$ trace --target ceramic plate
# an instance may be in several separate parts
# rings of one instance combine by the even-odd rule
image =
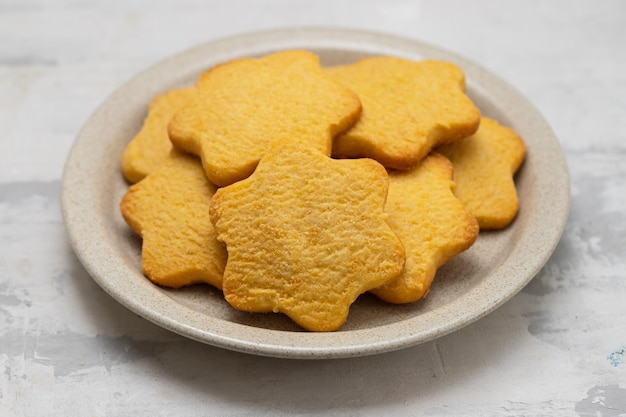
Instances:
[[[247,34],[210,42],[170,58],[139,74],[114,92],[90,118],[79,134],[68,157],[64,173],[62,195],[64,217],[71,243],[78,257],[95,281],[116,300],[139,315],[167,329],[193,339],[224,348],[261,355],[296,358],[331,358],[367,355],[403,348],[431,340],[458,329],[486,315],[516,294],[533,278],[549,258],[560,238],[567,218],[569,201],[569,180],[565,160],[557,139],[538,111],[513,88],[495,75],[468,60],[430,45],[393,36],[359,31],[314,29],[294,29]],[[202,285],[179,290],[170,290],[153,285],[142,274],[140,254],[141,242],[129,229],[119,213],[118,204],[128,187],[121,174],[120,160],[124,147],[140,128],[149,102],[157,94],[173,88],[192,84],[199,73],[218,63],[245,56],[257,57],[281,50],[295,48],[308,49],[320,55],[322,65],[350,63],[364,56],[393,55],[417,60],[427,58],[448,60],[460,66],[466,74],[468,93],[483,113],[515,129],[526,141],[527,157],[516,178],[520,202],[519,216],[507,230],[492,233],[482,232],[474,247],[440,268],[428,298],[410,305],[388,305],[369,295],[362,295],[351,308],[348,320],[341,330],[331,333],[310,333],[301,330],[283,315],[242,313],[231,308],[216,289]]]

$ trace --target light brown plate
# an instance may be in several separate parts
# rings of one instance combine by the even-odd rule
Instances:
[[[403,348],[435,339],[483,317],[518,293],[537,273],[553,252],[564,228],[569,209],[569,178],[565,160],[557,139],[539,112],[513,88],[496,76],[472,62],[436,47],[412,40],[362,31],[315,29],[290,29],[247,34],[210,42],[170,58],[139,74],[114,92],[90,118],[79,134],[67,160],[63,178],[62,197],[64,219],[74,251],[94,280],[116,300],[139,315],[169,330],[199,341],[229,349],[261,355],[296,358],[331,358],[367,355]],[[427,58],[442,59],[457,63],[466,73],[468,93],[485,115],[513,128],[524,138],[527,146],[527,158],[516,178],[520,200],[520,214],[510,228],[500,232],[482,233],[472,248],[440,269],[429,296],[420,302],[399,306],[386,304],[368,295],[361,296],[352,307],[346,325],[335,333],[312,333],[301,331],[284,316],[277,314],[252,314],[237,312],[225,303],[220,292],[208,286],[198,286],[181,290],[169,290],[153,285],[143,276],[140,261],[141,241],[132,234],[119,213],[118,204],[128,186],[121,175],[120,160],[123,149],[140,128],[149,102],[157,94],[173,88],[192,84],[199,73],[214,65],[237,57],[257,56],[292,48],[308,49],[320,55],[322,65],[349,63],[367,55],[393,55],[417,60]]]

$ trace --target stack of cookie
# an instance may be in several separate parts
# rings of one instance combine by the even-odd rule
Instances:
[[[257,59],[239,59],[219,65],[202,74],[194,87],[170,91],[154,99],[141,130],[125,149],[121,169],[131,185],[120,205],[123,218],[143,238],[142,263],[145,275],[156,284],[176,288],[196,283],[208,283],[222,290],[227,303],[242,311],[284,313],[303,328],[312,331],[334,331],[345,323],[351,304],[365,291],[391,303],[412,303],[426,296],[439,267],[474,244],[480,229],[502,229],[516,217],[518,205],[513,177],[525,157],[524,143],[512,130],[484,117],[466,95],[464,73],[452,63],[430,60],[417,62],[393,57],[370,57],[349,65],[322,69],[317,56],[309,51],[283,51]]]

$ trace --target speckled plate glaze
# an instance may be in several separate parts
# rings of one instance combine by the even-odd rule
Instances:
[[[139,315],[169,330],[205,343],[238,351],[267,356],[316,359],[361,356],[404,348],[438,338],[483,317],[518,293],[539,271],[551,255],[562,234],[569,209],[569,178],[565,160],[557,139],[539,112],[512,87],[495,75],[466,59],[428,44],[388,35],[350,30],[288,29],[246,34],[207,43],[168,59],[137,75],[112,94],[90,118],[79,134],[66,162],[62,191],[63,213],[71,243],[78,257],[95,281],[116,300]],[[509,228],[500,232],[482,233],[473,248],[441,267],[428,298],[410,305],[388,305],[369,295],[362,295],[352,307],[347,323],[340,331],[329,333],[311,333],[302,331],[281,314],[252,314],[235,311],[226,304],[220,292],[208,286],[197,286],[179,290],[168,290],[151,284],[142,274],[140,254],[141,242],[129,229],[119,213],[118,203],[128,187],[121,174],[120,160],[123,149],[140,128],[150,100],[157,94],[173,88],[192,84],[199,73],[218,63],[245,56],[257,56],[292,48],[309,49],[320,55],[322,65],[349,63],[361,57],[384,54],[416,59],[432,58],[448,60],[460,66],[466,74],[468,93],[484,114],[514,128],[526,141],[528,157],[516,177],[520,201],[520,214]]]

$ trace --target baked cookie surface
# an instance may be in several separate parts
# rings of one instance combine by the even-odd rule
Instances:
[[[333,144],[333,155],[340,157],[371,157],[389,168],[406,169],[418,163],[436,145],[450,142],[474,133],[479,125],[480,112],[465,94],[465,80],[463,72],[454,64],[442,61],[430,60],[417,62],[393,57],[373,57],[362,59],[353,64],[326,68],[326,73],[356,92],[361,100],[363,109],[360,119],[351,129],[336,138]]]
[[[359,295],[392,279],[402,271],[405,258],[403,246],[386,222],[383,210],[388,184],[386,170],[374,160],[334,160],[317,151],[292,144],[285,146],[276,143],[266,154],[251,177],[217,191],[211,202],[211,218],[217,230],[218,238],[226,243],[229,258],[224,272],[223,289],[226,300],[236,309],[253,312],[283,312],[303,328],[314,331],[333,331],[342,326],[347,318],[350,306]]]
[[[220,289],[227,254],[224,245],[217,240],[217,236],[209,216],[209,203],[216,189],[207,179],[199,161],[195,156],[180,154],[176,159],[170,160],[154,172],[130,187],[120,203],[121,213],[131,228],[143,238],[142,247],[142,265],[145,275],[156,284],[176,288],[197,283],[208,283]]]
[[[453,194],[452,165],[448,159],[439,154],[433,153],[426,157],[418,166],[406,171],[390,171],[389,176],[389,192],[385,210],[388,214],[388,222],[403,244],[406,251],[406,259],[405,268],[401,275],[371,292],[385,301],[395,303],[407,303],[416,301],[426,296],[435,277],[438,268],[452,258],[470,247],[478,237],[479,229],[476,219]]]
[[[197,86],[199,95],[175,115],[169,126],[169,134],[173,143],[181,149],[200,156],[209,179],[218,186],[224,186],[245,178],[251,174],[258,162],[273,142],[280,141],[284,143],[298,142],[330,156],[333,136],[346,130],[355,123],[361,112],[361,104],[356,94],[333,80],[322,72],[318,57],[311,52],[295,50],[276,53],[259,59],[246,58],[234,60],[217,66],[201,75]]]
[[[168,158],[177,156],[168,135],[167,127],[174,114],[179,110],[195,95],[196,90],[193,86],[188,88],[171,90],[155,97],[149,105],[148,114],[145,119],[141,129],[126,147],[122,157],[122,172],[129,183],[136,183],[152,172],[156,171]]]
[[[519,207],[519,202],[514,180],[514,175],[520,167],[525,157],[525,145],[522,139],[516,132],[492,119],[482,118],[479,130],[473,135],[451,144],[439,147],[437,151],[443,153],[452,161],[454,168],[454,180],[456,184],[455,195],[467,206],[477,219],[481,229],[502,229],[509,225],[516,217]]]

